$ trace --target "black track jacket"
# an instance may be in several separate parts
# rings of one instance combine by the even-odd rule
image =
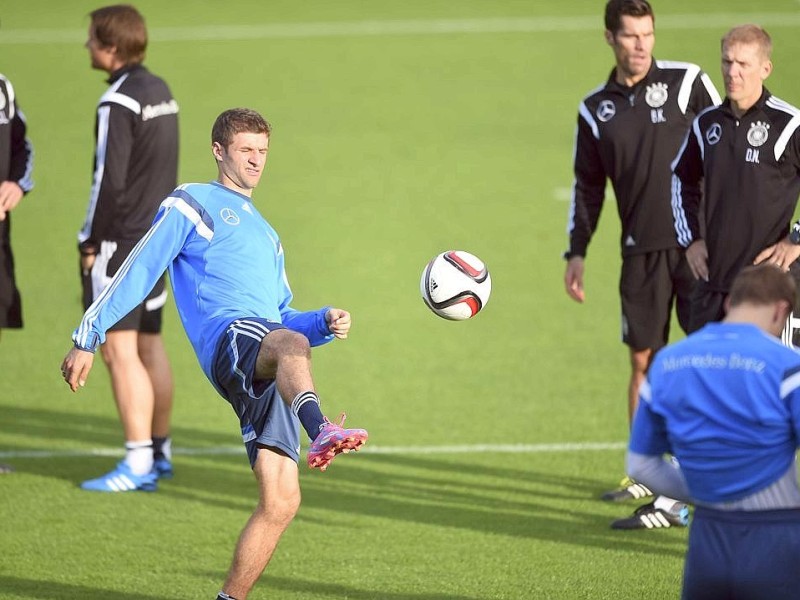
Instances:
[[[34,186],[31,178],[33,166],[33,148],[26,136],[26,122],[24,116],[17,106],[14,88],[9,80],[0,74],[0,181],[15,181],[26,194]]]
[[[178,106],[165,82],[141,65],[131,65],[114,72],[109,80],[110,86],[100,99],[97,111],[94,174],[86,220],[78,235],[79,243],[95,245],[104,240],[119,241],[136,241],[149,229],[158,206],[177,186],[178,143]]]
[[[614,69],[606,83],[589,94],[580,104],[576,136],[574,165],[575,179],[568,224],[569,248],[565,256],[585,256],[590,239],[597,226],[605,195],[606,178],[610,179],[616,196],[618,212],[622,224],[621,243],[623,256],[678,247],[672,220],[670,201],[671,166],[695,115],[705,108],[720,102],[720,97],[707,75],[696,64],[654,60],[650,70],[644,79],[630,88],[616,83]]]
[[[702,112],[695,120],[675,164],[673,183],[674,224],[680,244],[685,247],[702,237],[700,224],[705,223],[704,236],[708,251],[709,287],[726,292],[739,270],[753,261],[760,251],[786,237],[800,192],[800,110],[771,95],[765,88],[759,101],[739,119],[732,113],[728,98],[720,106]],[[701,209],[701,185],[704,202]]]

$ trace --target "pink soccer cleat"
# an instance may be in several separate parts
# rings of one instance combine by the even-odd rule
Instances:
[[[316,438],[311,444],[307,456],[307,460],[309,467],[325,471],[336,455],[358,449],[368,440],[368,432],[363,429],[346,429],[342,427],[346,417],[345,413],[341,413],[338,424],[330,422],[325,416],[325,424]]]

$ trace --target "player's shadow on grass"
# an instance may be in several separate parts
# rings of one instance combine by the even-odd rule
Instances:
[[[121,445],[122,431],[118,418],[45,409],[35,409],[16,406],[3,406],[3,428],[11,429],[18,434],[24,434],[27,438],[41,440],[41,449],[51,449],[54,442],[63,441],[84,443],[89,442],[95,447]]]
[[[65,450],[63,458],[57,456],[45,458],[13,457],[3,458],[0,462],[13,463],[17,471],[58,478],[77,483],[109,471],[122,456],[124,439],[121,424],[115,414],[108,416],[91,415],[47,409],[4,406],[2,410],[2,421],[0,429],[12,430],[30,440],[38,440],[37,448],[26,446],[25,450],[52,452],[57,455],[63,442],[76,442],[74,449],[78,452],[89,444],[92,449],[100,448],[119,453],[119,456],[76,457]],[[236,421],[232,421],[233,426],[222,431],[199,430],[180,426],[172,426],[173,447],[188,443],[193,446],[234,447],[241,443],[241,437],[236,434]],[[52,468],[57,461],[63,468]]]
[[[157,596],[100,589],[79,585],[35,579],[27,579],[0,574],[0,590],[5,593],[12,593],[14,597],[27,598],[38,600],[81,600],[85,599],[102,600],[163,600],[163,596]]]
[[[685,550],[685,538],[680,531],[634,532],[613,531],[609,527],[611,520],[630,515],[636,504],[608,505],[597,498],[598,480],[537,470],[533,458],[530,467],[520,469],[475,465],[462,456],[445,459],[364,453],[360,456],[339,458],[328,473],[309,472],[302,466],[303,507],[405,521],[412,523],[467,530],[567,544],[683,558]],[[179,481],[165,483],[161,491],[171,496],[201,502],[222,508],[250,511],[256,502],[256,488],[243,457],[204,457],[204,465],[188,465]],[[302,508],[296,519],[323,522],[323,518],[308,515]],[[245,462],[242,470],[227,461]]]
[[[336,479],[308,478],[304,489],[304,503],[308,506],[365,514],[439,526],[468,529],[515,537],[523,537],[566,544],[684,557],[686,539],[674,536],[675,532],[618,532],[610,529],[610,520],[631,514],[636,505],[610,505],[599,500],[596,494],[598,482],[591,479],[537,470],[535,465],[545,457],[531,458],[530,467],[519,469],[476,465],[464,456],[446,459],[397,455],[366,455],[338,472]],[[348,498],[347,489],[364,489],[365,481],[369,487],[367,497]]]
[[[83,444],[90,443],[93,448],[106,446],[121,449],[123,441],[122,428],[111,400],[109,400],[109,415],[105,416],[38,408],[29,408],[17,406],[2,406],[2,429],[13,429],[15,433],[23,434],[27,437],[41,439],[43,449],[51,449],[53,441],[74,441]],[[173,425],[172,434],[174,445],[180,445],[182,440],[191,440],[192,446],[200,443],[214,445],[229,445],[241,440],[235,433],[237,422],[231,419],[231,428],[221,433],[216,431],[200,430]]]
[[[496,492],[507,491],[513,493],[519,492],[521,485],[537,485],[537,496],[558,499],[574,499],[578,497],[598,497],[603,486],[601,481],[583,477],[578,477],[562,473],[554,474],[541,471],[536,471],[532,468],[517,469],[475,464],[463,455],[453,454],[450,461],[435,458],[435,455],[371,454],[366,450],[362,456],[368,455],[370,461],[430,472],[435,480],[452,475],[455,468],[471,478],[484,477],[494,480],[501,479],[505,482],[501,486],[494,482],[490,485],[472,484],[470,488],[485,488]],[[534,464],[547,454],[538,454],[538,459],[531,456],[530,464]],[[552,489],[542,489],[543,485],[551,486]]]
[[[346,586],[318,581],[300,580],[293,578],[271,577],[268,570],[260,585],[270,590],[281,590],[286,592],[307,593],[334,598],[346,598],[352,600],[479,600],[481,596],[469,596],[440,593],[429,593],[389,592],[374,590],[361,590]]]

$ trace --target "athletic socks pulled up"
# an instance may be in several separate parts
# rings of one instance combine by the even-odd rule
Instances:
[[[291,410],[298,418],[303,427],[312,441],[318,436],[321,429],[325,425],[325,420],[320,408],[319,398],[314,391],[306,391],[297,395],[293,400],[291,404]]]

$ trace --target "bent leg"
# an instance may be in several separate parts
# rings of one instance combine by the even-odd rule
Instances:
[[[255,378],[264,380],[275,379],[279,394],[289,404],[299,393],[315,390],[311,373],[311,354],[309,342],[305,336],[286,329],[278,329],[271,332],[263,338],[256,361]]]
[[[302,425],[312,442],[308,456],[308,466],[325,470],[332,459],[340,453],[358,449],[366,442],[368,435],[364,429],[343,429],[344,413],[338,425],[330,422],[322,415],[311,372],[311,353],[308,339],[302,335],[284,328],[269,330],[260,342],[253,371],[255,380],[274,381],[279,395]]]
[[[311,355],[309,342],[304,336],[286,329],[278,329],[271,332],[263,338],[257,355],[255,373],[257,379],[274,379],[279,395],[297,417],[311,440],[315,440],[326,423],[321,410],[311,374]]]
[[[223,588],[225,593],[239,600],[244,600],[268,564],[282,535],[294,517],[300,505],[300,490],[297,464],[283,453],[261,446],[253,469],[259,486],[259,504],[245,526],[238,541],[231,566]]]

